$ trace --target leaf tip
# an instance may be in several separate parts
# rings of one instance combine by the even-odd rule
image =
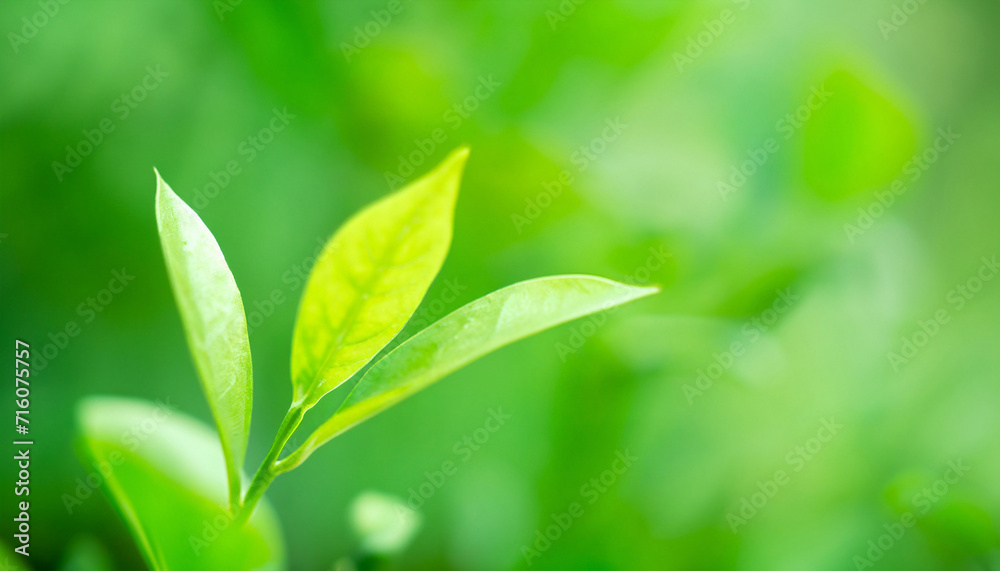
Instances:
[[[154,165],[153,170],[156,177],[157,191],[158,193],[162,187],[167,186],[163,178],[158,169]]]
[[[662,289],[659,284],[650,284],[648,285],[629,285],[632,291],[631,300],[635,300],[647,297],[661,293]]]
[[[156,200],[158,204],[159,204],[165,195],[172,192],[172,190],[163,178],[156,167],[153,168],[156,178]]]
[[[162,232],[163,217],[163,212],[167,205],[166,203],[172,190],[162,177],[157,168],[155,166],[153,169],[157,179],[155,195],[155,211],[158,227]]]
[[[463,145],[452,151],[446,159],[442,163],[440,167],[442,171],[447,172],[455,176],[460,176],[468,159],[470,153],[470,149],[467,145]]]

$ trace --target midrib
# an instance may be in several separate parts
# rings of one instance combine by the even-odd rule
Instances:
[[[427,197],[415,204],[407,215],[407,224],[400,229],[390,242],[389,247],[384,250],[371,275],[365,280],[362,288],[364,292],[370,292],[374,284],[382,274],[387,260],[392,258],[398,250],[402,238],[411,227],[414,214],[432,197]],[[340,352],[344,338],[353,327],[359,315],[364,302],[353,304],[343,322],[333,348],[326,355],[310,383],[309,388],[305,395],[307,399],[316,389],[321,376],[332,358]],[[362,291],[357,293],[356,300],[360,300]]]

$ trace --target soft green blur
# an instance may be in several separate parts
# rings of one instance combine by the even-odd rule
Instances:
[[[562,0],[295,2],[245,0],[129,2],[41,0],[0,5],[0,158],[3,337],[32,342],[32,569],[138,569],[143,560],[109,501],[89,486],[74,443],[73,409],[87,395],[106,394],[159,400],[210,423],[169,284],[155,224],[153,166],[196,209],[220,243],[248,310],[255,394],[246,471],[256,469],[290,401],[291,333],[304,277],[322,242],[352,213],[431,168],[462,143],[472,149],[458,200],[453,246],[442,270],[404,336],[496,288],[543,274],[586,273],[639,284],[659,283],[664,292],[609,313],[573,322],[503,349],[332,441],[267,491],[283,530],[290,569],[327,570],[353,560],[400,569],[982,570],[1000,568],[1000,351],[1000,283],[994,261],[1000,252],[998,18],[996,0],[748,0],[705,2]],[[371,557],[351,520],[351,503],[371,491],[410,500],[422,523],[407,548]],[[14,462],[0,461],[4,556],[12,542]],[[343,386],[307,416],[298,444],[345,395]],[[5,392],[1,417],[10,419],[13,399]]]

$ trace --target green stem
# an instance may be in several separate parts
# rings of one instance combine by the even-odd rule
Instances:
[[[299,466],[312,453],[313,449],[308,441],[274,464],[279,474],[289,471]]]
[[[236,523],[241,526],[251,517],[256,506],[275,477],[283,471],[276,469],[281,452],[300,423],[307,408],[297,403],[290,408],[283,420],[276,436],[268,453],[255,474],[243,499],[242,505],[236,517]]]

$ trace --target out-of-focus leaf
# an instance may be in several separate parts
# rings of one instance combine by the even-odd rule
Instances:
[[[188,342],[201,382],[219,431],[228,474],[230,506],[238,505],[241,488],[240,475],[247,445],[252,406],[252,365],[245,316],[240,293],[216,240],[197,214],[177,196],[157,172],[156,214],[160,237],[168,271],[187,336]]]
[[[383,554],[393,554],[405,549],[421,526],[422,519],[419,513],[409,507],[405,501],[397,497],[368,490],[356,497],[351,506],[351,521],[353,529],[360,539],[361,547],[366,553]]]
[[[231,525],[232,517],[226,509],[227,487],[223,469],[225,463],[216,434],[208,427],[163,405],[116,397],[91,397],[80,404],[77,413],[86,462],[101,469],[103,485],[133,536],[149,566],[155,570],[185,571],[250,570],[276,570],[284,568],[284,548],[275,514],[264,500],[244,527]]]
[[[20,555],[15,555],[13,549],[4,543],[0,541],[0,570],[5,571],[29,571],[29,567],[21,561],[26,558]]]
[[[106,549],[92,537],[82,536],[75,539],[70,545],[59,571],[110,571],[114,569]]]
[[[461,367],[507,344],[567,321],[592,313],[608,309],[660,291],[655,287],[636,287],[593,276],[571,275],[545,277],[518,283],[498,290],[462,307],[415,335],[386,355],[367,372],[335,414],[315,431],[303,445],[286,459],[287,465],[296,465],[318,447],[349,428],[392,406]]]
[[[804,171],[806,182],[819,195],[831,200],[839,200],[887,184],[899,175],[905,164],[915,151],[916,139],[913,126],[903,112],[888,99],[846,71],[836,71],[806,98],[804,106],[796,110],[796,122],[804,121]],[[791,128],[796,124],[786,120],[784,128]]]
[[[948,504],[920,518],[920,526],[932,548],[944,558],[951,560],[956,569],[977,561],[981,561],[1000,546],[1000,534],[989,513],[979,506],[969,502],[956,501]]]
[[[315,265],[303,296],[294,333],[292,355],[292,378],[295,402],[310,406],[353,375],[398,333],[415,310],[441,267],[450,245],[454,207],[461,174],[469,151],[463,148],[454,152],[432,172],[401,190],[374,203],[347,221],[328,242]]]

